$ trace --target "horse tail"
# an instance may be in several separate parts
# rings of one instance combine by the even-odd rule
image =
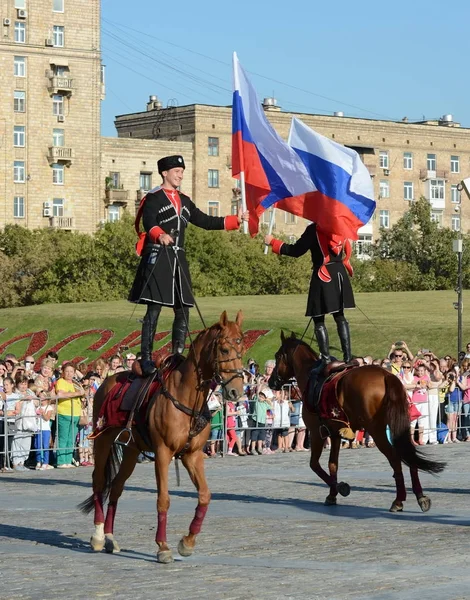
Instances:
[[[390,429],[392,444],[402,462],[411,468],[416,468],[425,472],[437,474],[443,471],[446,465],[445,462],[433,461],[424,457],[422,453],[418,452],[411,440],[410,428],[409,407],[408,399],[405,388],[399,379],[391,373],[387,373],[384,378],[385,388],[385,393],[383,405],[385,411],[386,421]]]
[[[110,450],[107,461],[104,468],[104,488],[101,490],[103,503],[105,503],[108,499],[113,481],[119,470],[121,462],[121,454],[118,450],[117,444],[113,443]],[[91,494],[87,499],[80,503],[77,507],[83,514],[88,514],[93,510],[95,505],[94,498],[94,494]]]

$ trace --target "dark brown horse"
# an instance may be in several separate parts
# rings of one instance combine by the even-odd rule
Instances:
[[[396,484],[396,497],[390,508],[391,512],[403,511],[403,503],[406,499],[406,491],[401,463],[406,464],[410,469],[413,491],[423,512],[429,511],[432,501],[423,493],[417,469],[432,473],[439,473],[444,469],[445,463],[434,462],[422,456],[411,442],[408,401],[405,389],[397,377],[379,366],[363,366],[347,371],[338,383],[338,402],[350,419],[351,429],[356,430],[364,428],[371,434],[377,447],[387,458],[392,468]],[[345,424],[335,419],[320,420],[317,414],[311,411],[304,400],[303,409],[303,418],[311,436],[311,454],[310,467],[330,488],[330,492],[325,501],[325,505],[335,505],[338,493],[344,496],[350,495],[350,488],[346,482],[337,483],[338,460],[341,438],[338,432]],[[295,377],[305,399],[310,371],[318,359],[318,355],[305,343],[295,337],[295,333],[286,338],[281,332],[282,345],[276,354],[276,365],[269,383],[274,390]],[[326,436],[331,437],[331,447],[329,459],[329,475],[320,465],[319,461]],[[387,436],[387,424],[390,429],[392,444]]]
[[[206,400],[210,389],[220,383],[225,399],[234,400],[243,394],[243,370],[242,357],[244,352],[241,310],[237,315],[235,322],[230,322],[224,310],[218,323],[200,333],[197,337],[186,358],[169,376],[164,385],[166,389],[160,389],[149,413],[148,432],[152,444],[146,445],[135,429],[132,442],[123,447],[122,461],[119,461],[115,441],[120,429],[112,428],[103,431],[94,441],[95,468],[93,474],[93,494],[79,506],[86,514],[94,510],[95,530],[90,542],[94,551],[119,552],[119,547],[114,537],[114,522],[118,500],[122,493],[126,481],[134,470],[139,453],[143,450],[155,452],[155,469],[158,495],[157,500],[158,517],[156,539],[158,547],[157,558],[159,562],[167,563],[173,560],[172,553],[167,543],[167,515],[170,503],[168,488],[168,476],[169,466],[174,456],[182,453],[181,459],[198,492],[198,505],[187,535],[181,539],[177,550],[182,556],[189,556],[193,552],[197,535],[200,531],[210,500],[211,495],[205,478],[203,448],[210,433],[210,422],[205,420],[198,428],[198,416],[206,413]],[[94,421],[95,427],[101,406],[109,390],[115,385],[116,377],[112,375],[104,382],[95,395],[94,404]],[[104,515],[103,503],[109,498],[106,519]]]

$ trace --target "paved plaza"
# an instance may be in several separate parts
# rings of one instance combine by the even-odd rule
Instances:
[[[422,474],[422,482],[433,503],[430,513],[422,514],[413,496],[409,496],[403,515],[387,512],[394,497],[394,484],[386,459],[375,449],[341,450],[340,479],[352,484],[351,495],[334,508],[322,506],[328,491],[309,470],[307,453],[205,460],[213,499],[194,556],[183,559],[176,554],[177,541],[186,533],[196,505],[196,495],[184,469],[180,488],[176,488],[175,467],[171,466],[171,505],[169,521],[169,541],[175,552],[176,562],[166,566],[155,561],[155,483],[152,464],[138,465],[119,504],[114,533],[123,551],[115,555],[91,553],[88,543],[92,529],[92,517],[77,512],[76,504],[90,494],[91,468],[0,475],[0,557],[2,568],[0,599],[159,599],[298,599],[449,600],[470,598],[470,505],[470,446],[464,443],[428,449],[428,454],[448,461],[448,468],[439,478]]]

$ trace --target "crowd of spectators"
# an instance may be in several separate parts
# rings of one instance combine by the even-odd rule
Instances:
[[[414,356],[404,340],[392,344],[386,357],[376,358],[370,355],[355,358],[360,365],[378,365],[395,375],[402,381],[408,395],[410,416],[410,434],[413,445],[466,442],[470,441],[470,342],[466,347],[466,352],[461,352],[457,359],[449,355],[439,358],[431,349],[422,348]],[[253,359],[249,359],[245,372],[245,395],[236,403],[224,403],[220,392],[215,391],[209,403],[212,415],[210,440],[206,449],[207,457],[217,457],[224,452],[223,431],[227,434],[227,456],[243,456],[307,450],[309,446],[309,437],[302,419],[302,406],[301,395],[294,379],[279,392],[269,389],[268,381],[276,361],[269,360],[265,363],[263,374]],[[354,441],[342,443],[342,448],[374,447],[373,438],[365,431],[358,431]],[[325,448],[329,448],[330,440],[326,437]]]
[[[114,355],[107,362],[98,358],[90,371],[83,365],[76,366],[69,362],[60,364],[57,354],[51,352],[37,366],[32,355],[20,362],[14,354],[6,354],[0,361],[0,472],[49,469],[93,466],[93,445],[88,437],[92,430],[93,396],[103,380],[108,376],[131,368],[137,357],[133,354]],[[220,391],[211,392],[208,403],[211,414],[211,430],[206,449],[206,457],[216,457],[224,453],[228,456],[243,456],[308,451],[309,436],[302,418],[301,394],[294,379],[280,391],[270,390],[268,382],[276,361],[267,360],[261,373],[254,359],[249,359],[245,370],[244,395],[235,402],[225,402]],[[410,436],[415,445],[470,442],[470,342],[457,359],[449,355],[438,358],[431,349],[422,348],[414,356],[405,341],[393,343],[386,357],[376,358],[370,356],[356,357],[360,365],[377,364],[402,380],[408,396],[410,413]],[[343,447],[373,447],[373,439],[362,430],[353,442],[344,442]],[[327,437],[325,447],[330,445]]]
[[[136,356],[130,353],[124,356],[114,355],[107,362],[98,358],[90,371],[82,363],[77,367],[71,362],[59,363],[59,356],[52,351],[37,366],[33,356],[27,356],[20,362],[14,354],[6,354],[0,362],[0,472],[24,471],[30,468],[41,470],[56,468],[64,469],[93,466],[93,443],[88,437],[92,430],[93,396],[104,379],[111,374],[130,369]]]

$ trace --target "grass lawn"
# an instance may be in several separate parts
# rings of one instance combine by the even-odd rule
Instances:
[[[357,309],[346,312],[351,325],[353,353],[358,355],[371,354],[375,357],[383,357],[393,342],[405,339],[413,353],[421,347],[430,348],[439,355],[449,353],[455,356],[457,349],[457,311],[452,307],[457,297],[453,291],[434,292],[405,292],[356,294]],[[0,345],[18,335],[47,329],[48,340],[37,356],[68,336],[88,329],[110,329],[115,333],[105,346],[97,352],[86,349],[100,337],[95,334],[79,338],[60,350],[60,360],[82,356],[91,361],[119,342],[128,334],[138,329],[146,307],[132,305],[124,301],[117,302],[46,305],[0,310],[0,329],[5,329],[0,335]],[[285,296],[250,296],[203,298],[198,301],[207,326],[213,324],[225,308],[233,320],[237,310],[242,308],[244,315],[244,329],[266,329],[270,332],[258,341],[248,353],[261,363],[272,357],[279,345],[280,330],[302,334],[308,321],[304,316],[306,300],[304,295]],[[338,340],[332,317],[327,317],[332,353],[338,355]],[[158,331],[171,330],[172,309],[163,309]],[[28,340],[20,340],[2,351],[23,355],[28,346]],[[191,312],[191,329],[200,329],[201,325],[195,308]],[[470,340],[470,328],[464,320],[463,344]],[[309,342],[314,331],[311,327],[305,339]],[[156,347],[168,342],[168,337],[161,340]],[[470,295],[467,291],[464,296],[464,306]]]

